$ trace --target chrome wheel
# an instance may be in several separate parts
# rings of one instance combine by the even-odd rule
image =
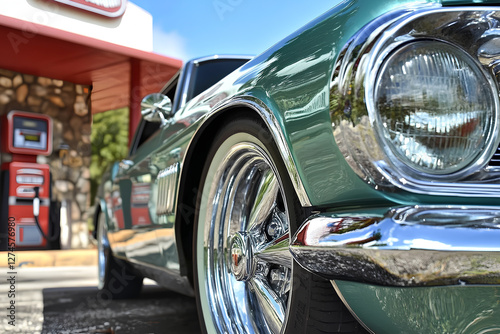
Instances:
[[[208,168],[202,188],[196,236],[196,267],[200,302],[207,332],[232,333],[281,333],[285,327],[291,296],[291,291],[293,260],[288,249],[290,224],[285,194],[277,169],[267,150],[260,140],[248,133],[236,133],[225,139],[215,152]]]

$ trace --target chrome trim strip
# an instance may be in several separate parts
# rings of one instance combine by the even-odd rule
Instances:
[[[189,89],[190,80],[188,80],[192,77],[193,67],[193,61],[189,61],[182,69],[180,75],[174,99],[174,103],[173,107],[176,109],[173,109],[174,113],[175,113],[183,108],[187,102],[187,93]]]
[[[180,276],[179,272],[171,269],[158,267],[142,262],[127,258],[119,257],[121,259],[129,263],[137,270],[142,273],[146,277],[150,278],[154,280],[160,285],[168,289],[191,297],[195,296],[194,290],[187,276]]]
[[[249,55],[245,55],[237,54],[233,55],[229,54],[224,54],[218,55],[220,54],[216,54],[214,55],[206,56],[197,58],[192,60],[193,63],[197,64],[209,61],[216,60],[221,60],[225,59],[230,60],[234,59],[245,60],[250,60],[255,56]]]
[[[203,121],[204,123],[218,113],[230,108],[243,107],[250,108],[258,113],[260,117],[264,120],[270,131],[274,141],[278,147],[284,164],[286,168],[300,202],[303,207],[311,207],[312,205],[301,179],[286,140],[276,117],[271,110],[267,107],[263,101],[253,96],[246,95],[229,99],[218,105],[207,115]],[[202,124],[199,129],[204,125]]]
[[[441,7],[436,4],[426,4],[397,10],[374,20],[353,37],[340,53],[335,65],[330,90],[332,125],[335,141],[351,167],[364,181],[378,189],[392,192],[402,190],[422,194],[468,197],[500,197],[500,171],[486,166],[499,145],[500,103],[498,99],[498,80],[496,72],[500,52],[493,50],[491,40],[500,38],[500,30],[496,28],[500,23],[500,11],[494,7]],[[495,95],[495,116],[486,147],[473,164],[458,172],[446,175],[431,175],[415,171],[400,161],[388,150],[383,149],[384,141],[377,130],[379,126],[373,101],[374,87],[379,69],[386,57],[395,49],[406,43],[424,39],[431,39],[446,42],[459,47],[470,55],[483,70]]]
[[[312,216],[304,223],[294,237],[290,249],[298,263],[308,270],[330,279],[349,280],[391,286],[416,286],[482,284],[500,284],[500,207],[419,206],[410,206],[390,210],[382,216],[374,215],[345,215],[325,214]]]

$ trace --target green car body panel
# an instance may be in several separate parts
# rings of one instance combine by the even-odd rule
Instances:
[[[411,334],[430,333],[498,333],[500,329],[500,304],[500,286],[456,286],[415,288],[384,287],[344,281],[336,281],[337,288],[344,296],[348,296],[350,309],[375,333]]]
[[[207,107],[220,93],[233,99],[251,97],[260,101],[272,111],[282,130],[299,174],[312,206],[325,208],[331,211],[351,207],[353,216],[360,214],[355,210],[368,207],[426,204],[468,204],[495,205],[499,200],[490,198],[466,198],[422,195],[405,192],[395,193],[385,193],[375,190],[356,175],[346,162],[334,141],[329,113],[329,90],[335,61],[350,38],[363,26],[375,18],[394,9],[416,3],[411,1],[365,1],[344,2],[275,46],[255,58],[225,80],[217,92],[203,102],[194,101],[186,106],[186,110],[206,113],[207,119],[213,111]],[[422,314],[431,315],[428,322],[412,329],[416,333],[456,332],[459,327],[470,333],[480,329],[498,329],[492,321],[493,317],[476,324],[483,311],[499,315],[498,286],[474,287],[391,288],[343,281],[338,283],[338,289],[361,320],[377,333],[406,333]],[[492,306],[487,311],[472,309],[458,322],[454,321],[463,314],[455,309],[469,300],[482,302]],[[451,2],[444,1],[443,5],[453,4],[468,5],[473,1]],[[397,297],[403,297],[409,304],[399,306]],[[439,2],[429,1],[429,5],[439,6]],[[381,300],[393,301],[382,305]]]

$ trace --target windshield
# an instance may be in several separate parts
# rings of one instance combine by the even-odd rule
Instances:
[[[208,61],[202,62],[195,65],[191,79],[191,84],[188,91],[187,97],[187,101],[198,95],[244,64],[250,60],[248,59],[216,59]]]

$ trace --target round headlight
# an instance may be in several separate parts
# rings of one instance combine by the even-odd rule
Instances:
[[[485,75],[474,60],[462,50],[449,44],[436,41],[420,41],[402,46],[390,55],[382,66],[377,79],[375,94],[375,106],[380,127],[385,143],[396,158],[417,171],[433,174],[445,174],[455,172],[474,163],[487,143],[494,123],[495,111],[495,101],[492,88]]]

